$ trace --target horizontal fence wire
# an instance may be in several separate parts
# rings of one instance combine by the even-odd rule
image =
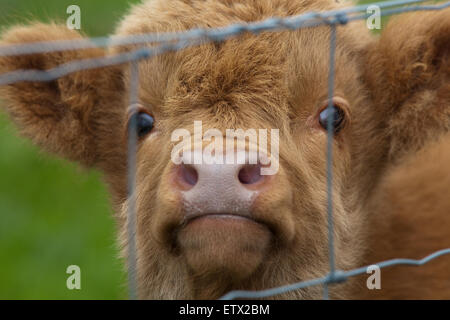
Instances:
[[[139,83],[138,62],[164,53],[213,42],[221,42],[244,33],[258,34],[262,32],[292,30],[328,25],[330,29],[330,52],[328,88],[329,105],[327,155],[327,195],[328,247],[330,270],[328,274],[323,277],[259,291],[231,291],[220,299],[254,298],[262,298],[274,296],[312,286],[323,285],[323,298],[328,299],[328,284],[342,283],[350,277],[365,273],[368,267],[362,267],[346,271],[337,270],[335,265],[333,233],[332,170],[332,147],[333,131],[331,98],[334,90],[334,59],[336,43],[336,27],[353,21],[366,19],[373,14],[367,12],[368,6],[379,6],[382,16],[415,11],[438,10],[450,7],[450,1],[432,5],[418,5],[424,0],[399,0],[374,3],[321,12],[310,12],[284,18],[275,17],[261,21],[245,24],[234,24],[226,27],[206,29],[194,29],[182,32],[154,33],[125,36],[101,37],[79,40],[63,40],[0,46],[0,56],[12,56],[103,47],[153,44],[152,47],[143,47],[133,51],[100,58],[84,59],[63,64],[48,70],[17,70],[0,75],[0,85],[7,85],[24,81],[51,81],[78,71],[105,67],[114,65],[130,63],[130,107],[137,105]],[[128,270],[130,298],[137,299],[136,260],[136,223],[135,184],[137,142],[135,121],[130,121],[128,147],[128,199],[129,203],[128,222]],[[450,253],[450,248],[434,252],[421,260],[407,259],[393,259],[374,264],[380,268],[402,265],[420,266],[434,259]]]
[[[390,1],[386,3],[373,3],[369,5],[355,7],[346,11],[342,10],[330,11],[334,14],[313,12],[286,18],[271,18],[262,22],[233,25],[227,28],[207,29],[198,29],[194,32],[174,33],[167,33],[163,35],[146,36],[153,39],[166,38],[158,41],[163,44],[149,48],[142,48],[129,52],[106,57],[86,59],[70,62],[48,70],[17,70],[0,75],[0,85],[5,85],[23,81],[51,81],[69,74],[79,71],[104,67],[132,62],[150,58],[171,51],[178,51],[188,47],[201,45],[210,42],[224,41],[248,31],[255,34],[265,31],[293,30],[308,27],[313,27],[321,25],[340,24],[345,24],[351,21],[367,19],[371,14],[366,12],[355,16],[349,16],[350,13],[365,11],[371,5],[376,5],[380,8],[398,6],[399,4],[422,2],[424,0],[406,0],[404,1]],[[15,48],[22,48],[14,55],[28,54],[42,52],[43,47],[50,46],[50,42],[40,42],[27,45],[12,45],[0,46],[0,56],[12,56]],[[382,17],[407,11],[438,10],[450,7],[450,1],[437,5],[420,5],[389,9],[381,12]],[[61,51],[87,48],[86,43],[82,43],[78,46],[74,44],[70,48],[64,48],[64,42],[55,41],[55,51]],[[43,52],[52,52],[49,49]]]
[[[191,41],[205,38],[211,41],[222,41],[229,37],[245,32],[258,33],[265,31],[277,31],[281,29],[297,29],[316,26],[323,24],[326,19],[340,17],[349,21],[365,19],[370,15],[366,13],[368,6],[375,5],[382,9],[424,2],[424,0],[398,0],[396,1],[387,1],[350,7],[342,9],[322,12],[310,12],[282,19],[276,18],[272,18],[257,22],[246,24],[234,24],[227,27],[206,29],[194,29],[182,32],[172,32],[154,33],[125,36],[99,37],[87,39],[63,40],[30,43],[11,46],[0,46],[0,56],[16,55],[84,49],[103,47],[144,44],[151,42],[167,42],[183,40]],[[416,6],[404,7],[382,11],[380,15],[388,15],[400,12],[423,10],[438,10],[444,8],[450,4],[444,3],[439,5],[429,6],[422,5]],[[364,16],[359,13],[364,12]],[[359,15],[351,16],[358,13]]]
[[[338,270],[334,272],[333,276],[327,275],[323,277],[287,285],[265,290],[255,291],[240,291],[242,290],[232,291],[220,298],[222,300],[226,300],[251,298],[253,299],[264,298],[274,296],[308,287],[332,283],[341,283],[347,280],[348,278],[366,273],[369,266],[365,266],[347,271],[342,271]],[[450,254],[450,248],[440,250],[433,253],[420,260],[410,259],[402,259],[400,258],[388,260],[374,264],[380,268],[380,269],[393,266],[421,266],[441,256]]]

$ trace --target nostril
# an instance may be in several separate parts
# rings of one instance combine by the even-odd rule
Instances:
[[[262,177],[261,172],[261,166],[259,165],[247,165],[243,167],[242,167],[238,175],[239,181],[243,184],[254,184],[261,180]]]
[[[180,175],[183,182],[191,186],[193,186],[197,184],[198,180],[198,173],[196,169],[192,166],[183,164],[180,169]]]

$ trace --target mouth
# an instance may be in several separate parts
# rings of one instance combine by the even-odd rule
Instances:
[[[203,214],[199,214],[188,217],[183,224],[185,228],[192,227],[205,227],[220,228],[224,228],[235,225],[245,225],[259,227],[268,227],[263,223],[256,220],[249,216],[241,214],[227,213],[207,213]]]
[[[256,222],[255,220],[247,216],[235,214],[225,213],[205,213],[207,214],[202,214],[191,216],[193,217],[188,217],[186,221],[186,225],[200,219],[220,219],[227,220],[231,219],[232,220],[236,220]]]

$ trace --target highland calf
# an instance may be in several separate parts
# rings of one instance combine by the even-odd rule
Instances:
[[[111,192],[125,256],[127,252],[127,167],[126,128],[130,119],[137,119],[139,143],[137,156],[136,193],[137,221],[137,271],[140,299],[215,299],[233,289],[259,290],[322,276],[328,273],[327,196],[326,164],[328,85],[330,34],[329,25],[292,31],[266,32],[259,35],[246,34],[220,43],[207,44],[161,55],[139,62],[139,107],[128,110],[130,73],[128,64],[78,72],[47,83],[16,83],[0,88],[0,96],[6,100],[6,109],[23,134],[48,151],[103,172]],[[448,193],[450,170],[446,169],[450,154],[446,149],[450,124],[449,70],[450,10],[440,12],[411,14],[399,19],[378,39],[371,35],[364,22],[353,22],[337,28],[336,62],[334,95],[333,188],[335,255],[337,268],[345,270],[392,257],[420,258],[431,250],[449,247]],[[178,31],[201,27],[208,28],[339,8],[343,6],[330,0],[151,0],[134,7],[118,27],[117,35]],[[201,121],[203,130],[224,134],[228,130],[267,130],[268,148],[258,140],[231,149],[234,154],[259,152],[253,163],[173,162],[171,155],[177,144],[172,135],[177,130],[194,134],[194,121]],[[139,47],[129,46],[4,57],[0,57],[0,73],[21,69],[48,69],[70,61],[128,52]],[[82,38],[80,34],[59,25],[16,26],[2,35],[2,45],[31,42]],[[359,287],[357,278],[330,288],[331,298],[369,297],[368,289]],[[214,144],[186,142],[180,147],[194,157],[208,148],[210,157],[224,157],[216,147],[221,135],[215,135]],[[276,298],[313,299],[322,297],[322,287],[310,287],[281,295]],[[421,232],[441,234],[430,240],[425,234],[420,248],[415,246]],[[260,174],[274,160],[278,169],[275,175]],[[448,287],[423,297],[450,297]],[[428,215],[435,219],[432,229],[423,227]],[[388,293],[383,297],[409,297],[411,290],[396,295]],[[271,148],[277,141],[271,138],[275,128],[280,136],[277,148]],[[449,276],[442,267],[434,276]],[[395,282],[399,277],[395,275],[387,278]],[[392,250],[386,250],[386,241]]]

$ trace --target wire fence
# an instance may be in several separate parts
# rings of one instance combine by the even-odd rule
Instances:
[[[138,105],[139,76],[138,67],[139,61],[151,58],[161,54],[211,42],[221,42],[244,33],[276,32],[282,30],[293,30],[324,25],[329,26],[331,32],[330,41],[328,87],[328,115],[332,114],[332,100],[334,88],[335,70],[336,29],[340,25],[344,25],[352,21],[367,19],[371,14],[367,12],[368,6],[375,5],[381,9],[381,16],[385,16],[412,11],[439,10],[450,7],[450,1],[432,5],[419,5],[424,0],[396,0],[369,4],[322,12],[311,12],[285,18],[271,18],[263,21],[246,24],[234,24],[223,28],[205,29],[194,29],[183,32],[165,33],[155,33],[125,36],[101,37],[79,40],[66,40],[21,44],[10,46],[0,46],[0,56],[15,56],[29,54],[125,45],[145,44],[150,42],[158,45],[148,48],[142,48],[129,52],[106,57],[80,60],[67,63],[48,70],[18,70],[0,75],[0,86],[23,81],[45,82],[53,80],[78,71],[128,63],[130,64],[130,98],[129,103],[131,108]],[[366,273],[367,266],[346,271],[336,270],[333,234],[333,205],[332,200],[333,172],[332,168],[333,124],[332,117],[328,116],[327,157],[327,209],[329,256],[329,273],[323,277],[260,291],[232,291],[222,297],[223,300],[242,298],[254,299],[274,296],[312,286],[323,285],[323,299],[328,299],[328,285],[346,281],[350,277]],[[130,299],[137,299],[136,262],[137,258],[135,232],[136,226],[135,182],[137,145],[136,122],[132,117],[129,125],[128,146],[128,195],[129,199],[128,226],[128,267]],[[435,252],[420,260],[406,259],[394,259],[377,263],[378,268],[384,268],[399,265],[421,266],[434,259],[450,253],[450,247]]]

